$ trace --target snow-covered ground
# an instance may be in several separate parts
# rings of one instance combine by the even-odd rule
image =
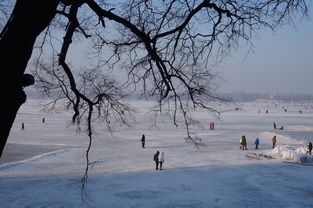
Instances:
[[[208,112],[199,111],[193,114],[201,123],[190,130],[202,138],[203,145],[198,149],[184,141],[186,135],[183,126],[175,127],[172,120],[164,117],[159,118],[156,127],[151,120],[153,116],[147,112],[151,103],[144,101],[131,101],[132,106],[137,109],[136,120],[130,127],[120,126],[114,122],[110,124],[114,131],[112,135],[107,130],[107,125],[96,121],[94,138],[91,154],[92,161],[98,161],[90,172],[86,189],[82,196],[80,181],[85,169],[85,152],[89,141],[84,131],[78,132],[75,126],[70,125],[71,114],[67,113],[59,113],[49,114],[42,112],[38,101],[30,100],[21,107],[14,124],[3,156],[0,160],[0,207],[20,208],[103,207],[113,208],[122,207],[146,208],[227,207],[313,207],[313,166],[285,163],[286,153],[292,150],[294,155],[304,152],[309,141],[313,141],[313,103],[244,103],[235,106],[230,104],[225,105],[211,104],[223,112],[220,119]],[[157,151],[163,151],[165,155],[164,171],[154,170],[153,154]],[[246,135],[248,151],[239,150],[239,137]],[[277,135],[277,148],[271,149],[271,137]],[[143,133],[146,137],[146,149],[141,148],[140,138]],[[273,130],[273,121],[279,126],[284,125],[284,131]],[[254,141],[257,136],[260,140],[259,150],[254,150]],[[244,155],[255,152],[259,159],[250,159]],[[209,121],[215,121],[215,131],[209,130]],[[21,123],[25,122],[25,131],[21,131]],[[268,159],[260,154],[273,157],[277,159]],[[242,109],[235,112],[235,107]],[[41,123],[44,116],[46,123]],[[265,113],[266,108],[270,113]]]

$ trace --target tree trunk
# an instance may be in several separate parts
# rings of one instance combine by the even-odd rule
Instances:
[[[57,6],[60,0],[17,0],[14,9],[10,18],[3,30],[0,37],[0,116],[0,158],[8,137],[10,130],[19,108],[26,100],[26,96],[23,90],[22,81],[23,75],[29,60],[31,56],[34,44],[37,37],[49,24],[55,15]]]

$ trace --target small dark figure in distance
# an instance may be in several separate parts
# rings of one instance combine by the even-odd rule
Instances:
[[[156,170],[158,170],[159,162],[159,157],[158,159],[159,155],[159,151],[157,151],[154,155],[154,157],[153,158],[156,166]]]
[[[162,151],[160,155],[159,153],[159,158],[158,156],[160,166],[160,170],[162,170],[162,166],[165,160],[164,155],[164,154]]]
[[[258,149],[258,146],[260,142],[259,143],[259,138],[256,138],[255,143],[256,147],[255,145],[255,149]]]
[[[299,110],[299,113],[302,114],[302,112],[303,111]]]
[[[42,123],[45,123],[45,118],[43,116],[42,121]]]
[[[276,128],[276,124],[277,123],[273,122],[273,127],[275,131]]]
[[[23,121],[21,128],[21,131],[24,131],[25,130],[24,123]]]
[[[268,110],[266,110],[266,114],[268,114]]]
[[[309,151],[308,152],[310,156],[312,152],[312,143],[310,142],[309,141],[308,148]]]
[[[287,112],[287,109],[284,109],[285,112]]]
[[[142,147],[143,148],[145,148],[145,135],[143,134],[141,139]]]
[[[273,146],[272,148],[274,148],[276,144],[276,135],[272,138],[272,142]]]

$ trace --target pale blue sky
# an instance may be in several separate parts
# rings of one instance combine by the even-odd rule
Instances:
[[[239,92],[237,91],[264,93],[298,93],[313,94],[313,8],[311,8],[310,19],[306,18],[295,22],[296,26],[285,26],[274,33],[271,31],[258,31],[258,37],[253,39],[254,48],[254,52],[247,55],[248,47],[233,51],[232,56],[225,58],[223,63],[214,69],[224,81],[220,81],[220,87],[217,91],[224,92]],[[86,65],[86,58],[84,53],[79,52],[78,48],[85,48],[83,41],[71,46],[70,50],[73,57],[72,61],[80,66]]]
[[[296,27],[290,26],[286,26],[273,34],[273,32],[265,31],[259,33],[259,37],[253,41],[255,47],[253,53],[246,55],[248,48],[238,50],[220,66],[216,69],[225,81],[221,83],[220,92],[234,92],[241,91],[248,92],[271,93],[306,93],[313,94],[313,28],[312,11],[311,13],[311,19],[303,19],[300,23],[298,20]]]

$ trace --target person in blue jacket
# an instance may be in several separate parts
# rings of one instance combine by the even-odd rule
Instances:
[[[260,142],[258,137],[257,139],[256,137],[255,143],[256,147],[255,145],[255,149],[258,149],[258,146]]]

